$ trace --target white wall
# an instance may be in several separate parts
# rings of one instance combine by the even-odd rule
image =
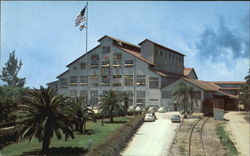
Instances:
[[[111,89],[116,90],[126,90],[131,91],[134,93],[134,97],[133,102],[135,105],[136,101],[136,91],[139,90],[146,91],[146,96],[145,100],[146,106],[152,104],[157,104],[159,107],[161,104],[161,96],[160,92],[161,80],[160,76],[148,69],[148,65],[147,63],[132,55],[116,47],[112,46],[112,40],[108,38],[105,38],[101,40],[101,46],[95,49],[89,53],[85,56],[81,58],[69,66],[69,72],[68,72],[60,77],[63,78],[67,78],[69,84],[70,76],[77,76],[78,78],[78,85],[76,86],[70,86],[67,88],[60,88],[59,93],[63,93],[64,94],[69,95],[69,90],[77,90],[78,97],[81,91],[79,90],[83,90],[87,89],[88,91],[89,99],[90,97],[90,91],[93,90],[98,90],[99,95],[101,94],[103,90],[107,90]],[[114,70],[112,66],[113,60],[113,54],[116,53],[121,53],[122,55],[122,66],[119,71],[119,72],[122,76],[121,81],[123,86],[119,87],[112,87],[112,85],[109,87],[104,86],[100,86],[101,78],[100,76],[98,81],[96,82],[100,82],[98,87],[92,87],[88,85],[88,87],[82,86],[80,86],[80,76],[90,75],[92,75],[96,72],[99,76],[100,75],[101,75],[101,64],[103,59],[104,61],[104,55],[109,56],[110,63],[111,67],[111,74],[115,74],[117,70]],[[146,75],[146,86],[139,86],[133,87],[124,86],[124,75],[134,75],[134,84],[136,84],[136,75]],[[157,89],[149,89],[149,77],[158,77],[159,79],[159,88]],[[99,56],[99,68],[90,68],[91,58],[92,53],[93,54],[98,54]],[[134,67],[132,68],[124,67],[124,64],[125,60],[134,60]],[[111,46],[111,52],[108,54],[103,54],[102,51],[102,46]],[[83,69],[80,69],[80,64],[81,62],[85,62],[85,58],[86,56],[87,64],[87,68]],[[153,102],[148,100],[151,99],[158,99],[158,102]],[[89,77],[88,84],[89,84],[93,81]],[[112,77],[110,77],[110,83],[114,82]]]

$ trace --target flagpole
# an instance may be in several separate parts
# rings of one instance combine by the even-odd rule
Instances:
[[[86,76],[88,82],[88,72],[87,68],[88,70],[87,65],[87,61],[86,63],[87,58],[87,54],[88,40],[88,2],[86,2],[86,44],[85,49],[86,47],[85,52],[85,62],[86,66],[85,64],[86,68],[85,66],[86,72]],[[87,89],[87,85],[89,85],[88,83],[86,86],[85,84],[85,89],[86,97],[85,95],[86,99],[86,103],[88,106],[88,96]]]

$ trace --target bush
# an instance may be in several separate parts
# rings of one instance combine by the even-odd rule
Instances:
[[[9,128],[11,129],[5,129],[7,130],[0,129],[0,150],[4,147],[13,142],[16,142],[17,140],[17,131],[13,129],[15,128]]]
[[[142,115],[137,116],[129,121],[123,126],[115,131],[112,136],[111,136],[104,141],[103,143],[98,146],[92,151],[91,151],[86,155],[89,156],[119,156],[122,150],[126,145],[132,137],[138,128],[142,125],[145,114],[140,114]]]

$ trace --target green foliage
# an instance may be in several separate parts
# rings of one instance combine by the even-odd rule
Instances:
[[[0,86],[0,123],[3,124],[11,122],[14,122],[16,119],[16,112],[17,104],[20,98],[21,97],[27,93],[28,89],[24,88],[17,87],[5,86]]]
[[[239,155],[239,153],[234,145],[234,144],[229,136],[228,132],[225,130],[225,126],[222,124],[218,124],[216,129],[217,133],[217,135],[218,135],[220,139],[222,144],[227,147],[228,151],[227,155],[230,156],[234,156]]]
[[[41,86],[39,90],[35,89],[29,92],[29,94],[21,99],[21,104],[17,107],[20,112],[20,117],[22,120],[18,126],[18,136],[21,138],[27,138],[30,140],[34,137],[38,138],[39,141],[42,142],[42,150],[44,154],[49,150],[50,141],[54,133],[58,139],[62,139],[62,131],[65,135],[65,139],[66,141],[69,137],[74,138],[73,132],[72,119],[72,110],[68,102],[69,100],[61,95],[57,95],[55,90],[48,88],[44,88]]]
[[[64,140],[58,140],[55,134],[51,140],[50,149],[56,148],[61,150],[62,152],[64,148],[69,148],[71,147],[87,149],[89,140],[93,140],[93,147],[95,147],[101,144],[111,135],[112,135],[115,130],[123,126],[124,124],[123,122],[114,124],[112,123],[105,123],[105,126],[102,126],[100,119],[99,121],[98,119],[97,123],[89,122],[86,123],[88,128],[92,129],[93,133],[89,135],[78,133],[74,134],[75,138],[76,139],[70,139],[66,141]],[[3,155],[9,155],[13,156],[18,155],[24,155],[25,152],[27,156],[28,155],[35,155],[33,154],[27,154],[33,151],[38,151],[42,147],[40,142],[35,138],[33,138],[30,142],[26,139],[21,140],[16,143],[13,144],[3,148],[0,153]],[[126,122],[130,120],[131,120],[131,118],[119,117],[114,119],[117,121],[121,121]],[[70,154],[67,155],[81,155],[72,153]],[[108,119],[104,119],[105,122],[109,121]],[[57,154],[53,154],[56,155],[60,155],[58,152]],[[49,155],[51,154],[50,152]]]
[[[73,99],[72,98],[71,104],[74,109],[74,115],[76,123],[76,127],[79,132],[81,133],[86,132],[86,122],[89,120],[96,122],[95,112],[91,109],[90,109],[86,103],[86,101],[84,97],[77,97]]]
[[[12,51],[9,56],[9,59],[6,64],[5,62],[5,67],[2,68],[2,73],[1,77],[2,81],[6,82],[8,86],[14,86],[23,87],[25,83],[25,78],[18,78],[18,76],[17,76],[20,70],[22,65],[23,65],[21,59],[19,62],[15,56],[15,51]]]
[[[122,102],[120,103],[124,102],[124,110],[126,115],[128,115],[128,111],[127,113],[128,109],[128,103],[131,96],[133,96],[133,93],[128,92],[124,91],[123,91],[119,93],[118,94],[118,99]]]
[[[195,92],[193,87],[188,87],[182,80],[180,83],[176,85],[172,92],[172,96],[173,94],[175,101],[176,99],[177,104],[182,105],[183,105],[184,111],[185,112],[189,111],[188,110],[189,107],[192,113],[193,111],[193,107],[195,100]]]
[[[186,84],[182,81],[180,83],[176,85],[177,86],[173,89],[172,93],[174,97],[175,101],[176,99],[177,104],[183,105],[184,111],[185,112],[187,112],[188,102],[189,97],[188,92],[188,88]]]
[[[113,122],[113,118],[115,115],[118,116],[118,114],[126,112],[125,111],[125,110],[121,103],[122,103],[122,100],[119,98],[119,94],[114,92],[115,91],[110,90],[106,92],[104,92],[104,93],[101,97],[99,109],[99,112],[105,116],[108,116],[110,118],[110,122]]]
[[[244,104],[245,111],[246,110],[250,110],[250,68],[249,70],[249,74],[245,77],[246,83],[247,84],[242,85],[239,91],[239,96],[240,102]]]
[[[111,136],[104,141],[103,143],[98,146],[92,151],[87,154],[87,156],[116,156],[120,155],[120,151],[121,152],[132,137],[138,128],[142,125],[145,114],[143,114],[141,115],[136,117],[131,120],[123,126],[115,131],[112,136]]]

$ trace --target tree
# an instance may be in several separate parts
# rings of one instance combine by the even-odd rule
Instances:
[[[39,142],[42,142],[42,153],[47,153],[50,145],[50,141],[54,133],[58,139],[62,139],[62,135],[61,132],[65,134],[65,139],[66,141],[69,137],[74,138],[73,132],[73,128],[72,123],[73,123],[72,116],[72,111],[70,106],[68,102],[68,98],[56,94],[57,91],[50,88],[45,88],[41,86],[39,90],[35,89],[29,92],[27,96],[25,96],[21,99],[21,103],[18,107],[20,114],[20,119],[23,119],[18,126],[18,134],[19,138],[29,138],[29,142],[33,137],[38,138]]]
[[[250,109],[250,88],[246,85],[248,84],[245,84],[241,86],[239,93],[239,98],[242,104],[243,104],[246,111]]]
[[[110,122],[114,122],[113,118],[114,116],[125,112],[124,108],[121,104],[121,100],[119,100],[117,93],[113,92],[115,91],[110,90],[105,92],[103,93],[105,94],[101,95],[101,97],[99,111],[100,112],[104,115],[109,117],[110,118]]]
[[[121,92],[118,94],[118,98],[122,104],[124,101],[124,111],[127,116],[128,107],[128,103],[130,98],[129,97],[133,96],[133,93],[128,92],[125,91]]]
[[[191,109],[191,113],[193,113],[193,108],[194,102],[193,102],[195,98],[195,92],[193,87],[188,87],[187,91],[188,93],[190,104]]]
[[[14,122],[16,119],[16,115],[17,101],[19,101],[20,97],[26,94],[27,90],[26,88],[15,87],[5,86],[0,86],[0,123],[5,123]]]
[[[249,71],[247,76],[245,77],[246,83],[250,89],[250,69],[249,67]]]
[[[250,110],[250,68],[249,70],[249,74],[245,77],[246,83],[247,84],[242,85],[239,92],[239,97],[240,101],[244,104],[244,107],[246,111]]]
[[[81,133],[83,133],[87,131],[86,126],[86,122],[87,120],[91,120],[95,122],[96,122],[95,113],[92,109],[90,109],[86,103],[86,101],[84,97],[77,97],[71,101],[73,102],[72,106],[74,106],[76,120],[77,122],[76,121],[77,125],[76,123],[77,130]]]
[[[174,98],[177,102],[178,104],[183,105],[184,111],[185,114],[187,111],[188,104],[189,98],[188,89],[187,85],[183,82],[179,82],[181,83],[177,84],[173,90],[172,95],[173,93]]]
[[[23,87],[25,83],[25,78],[18,78],[18,76],[17,76],[20,70],[22,65],[23,65],[21,59],[19,62],[15,56],[15,51],[12,51],[12,53],[10,53],[9,58],[7,62],[6,64],[5,62],[5,67],[2,68],[2,73],[1,77],[2,81],[6,82],[8,86],[14,86]]]

